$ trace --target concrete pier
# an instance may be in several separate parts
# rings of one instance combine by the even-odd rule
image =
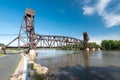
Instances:
[[[30,60],[36,62],[36,51],[33,49],[30,50],[28,55],[29,55]]]
[[[85,51],[89,51],[89,48],[85,48]]]

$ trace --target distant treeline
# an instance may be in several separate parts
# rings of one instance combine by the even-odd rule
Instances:
[[[68,44],[59,48],[56,49],[69,50],[83,50],[84,49],[84,45],[82,44]],[[90,49],[95,48],[97,49],[100,48],[100,45],[99,45],[94,42],[91,42],[88,44]]]
[[[0,46],[5,46],[5,44],[1,43],[0,42]]]
[[[66,45],[58,48],[56,49],[65,50],[83,50],[83,45],[79,44],[68,44]]]
[[[104,50],[120,50],[120,40],[103,40],[101,43],[101,48]]]
[[[89,42],[89,47],[90,49],[95,48],[96,49],[101,48],[103,50],[120,50],[120,40],[103,40],[102,42],[101,40],[101,45],[96,44],[96,42]],[[75,44],[71,45],[70,44],[66,45],[61,48],[58,49],[67,50],[83,50],[84,46],[83,48],[83,44]]]

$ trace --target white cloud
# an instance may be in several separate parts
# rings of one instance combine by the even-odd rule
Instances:
[[[105,8],[106,10],[106,8],[110,2],[112,0],[99,0],[95,6],[96,9],[99,15],[104,16],[106,13]]]
[[[83,14],[86,15],[90,15],[94,14],[95,10],[93,7],[84,6],[83,9],[84,10]]]
[[[92,15],[96,12],[99,16],[101,16],[107,28],[108,26],[108,28],[111,27],[115,26],[120,25],[120,13],[114,13],[119,11],[115,11],[120,9],[117,8],[119,7],[115,5],[114,4],[115,9],[113,9],[109,12],[110,11],[107,11],[109,6],[112,2],[112,0],[98,0],[100,1],[96,2],[97,3],[92,6],[88,6],[88,4],[84,4],[83,9],[82,7],[83,11],[83,14],[86,15]]]
[[[104,19],[107,26],[107,27],[111,27],[115,26],[120,25],[120,15],[110,14],[107,15],[102,18]]]

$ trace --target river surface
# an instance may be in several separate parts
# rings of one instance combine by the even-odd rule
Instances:
[[[55,75],[55,80],[120,80],[120,51],[92,51],[88,52],[80,51],[68,51],[64,50],[46,49],[40,49],[42,50],[37,50],[38,54],[37,58],[37,62],[44,66],[48,67],[50,72],[53,72]]]

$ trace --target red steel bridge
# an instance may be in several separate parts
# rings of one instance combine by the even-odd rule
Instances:
[[[61,47],[68,44],[72,45],[75,44],[84,44],[84,47],[87,48],[88,46],[87,44],[89,39],[88,37],[88,33],[86,32],[83,33],[83,40],[71,37],[65,36],[49,35],[44,35],[36,34],[34,30],[35,26],[34,28],[34,20],[35,12],[32,10],[27,8],[23,17],[22,23],[20,29],[19,34],[16,38],[6,45],[6,49],[8,47],[14,47],[12,46],[8,46],[11,44],[15,41],[18,40],[18,46],[13,46],[15,47],[19,47],[17,48],[24,47],[29,47],[29,49],[35,49],[37,47],[49,47],[47,48],[54,47]]]

